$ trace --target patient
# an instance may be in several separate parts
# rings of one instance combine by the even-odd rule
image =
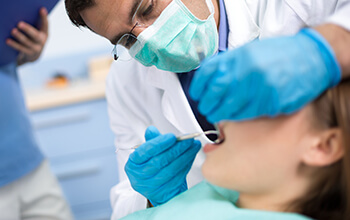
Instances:
[[[213,145],[209,144],[203,147],[207,157],[202,168],[203,173],[208,182],[203,182],[158,207],[140,211],[123,218],[126,219],[229,219],[267,219],[299,220],[306,219],[331,220],[346,220],[350,218],[350,81],[349,79],[333,89],[328,91],[312,103],[295,114],[288,116],[282,116],[272,119],[266,118],[243,122],[224,122],[219,125],[226,139],[221,145]]]

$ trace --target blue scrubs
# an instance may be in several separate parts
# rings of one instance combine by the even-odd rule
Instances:
[[[179,73],[177,74],[184,92],[191,107],[192,111],[201,127],[203,131],[210,130],[215,130],[214,126],[206,120],[206,119],[198,110],[198,102],[197,102],[193,100],[192,99],[189,94],[189,88],[194,75],[196,70],[192,70],[192,71],[185,73]],[[228,46],[228,39],[229,29],[226,11],[225,6],[223,0],[219,0],[220,17],[219,34],[219,53],[227,50]],[[213,141],[217,138],[216,135],[208,135],[208,138],[212,140]]]
[[[10,183],[20,178],[29,173],[39,166],[44,159],[43,155],[40,151],[35,140],[29,118],[29,115],[25,105],[23,96],[18,79],[16,69],[16,64],[14,63],[0,67],[0,187]]]

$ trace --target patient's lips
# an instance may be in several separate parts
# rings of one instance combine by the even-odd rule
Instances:
[[[206,144],[203,148],[203,152],[206,153],[208,153],[216,149],[221,145],[219,144]]]

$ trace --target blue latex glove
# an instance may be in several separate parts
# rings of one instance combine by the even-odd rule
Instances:
[[[339,83],[341,76],[340,67],[331,48],[318,32],[311,29],[304,29],[292,37],[282,37],[252,42],[242,47],[221,54],[203,62],[192,81],[190,88],[190,94],[194,100],[199,101],[198,109],[210,122],[214,123],[223,120],[242,120],[251,119],[263,116],[273,117],[280,114],[289,114],[298,110],[317,97],[325,90]]]
[[[147,128],[145,134],[146,142],[136,149],[130,156],[126,164],[125,169],[127,175],[134,190],[138,192],[144,196],[155,206],[162,204],[166,202],[175,196],[187,190],[187,186],[186,177],[201,146],[199,141],[192,139],[177,142],[176,138],[174,134],[167,134],[161,135],[156,127],[151,126]]]

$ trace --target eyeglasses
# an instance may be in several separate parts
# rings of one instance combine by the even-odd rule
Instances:
[[[195,0],[197,1],[191,0],[141,0],[141,1],[136,8],[134,15],[132,17],[132,23],[135,24],[131,30],[131,31],[125,34],[119,39],[117,43],[114,47],[112,53],[115,60],[119,60],[126,61],[132,58],[128,51],[132,46],[136,46],[141,45],[140,41],[136,38],[138,37],[133,34],[133,31],[137,28],[147,28],[153,24],[159,17],[165,8],[174,1],[179,1],[183,4],[195,4],[199,7],[202,3],[207,7],[206,0]],[[203,13],[198,11],[191,11],[194,15],[199,17],[199,13]],[[208,16],[210,14],[208,9]],[[173,13],[169,11],[168,13]]]
[[[131,57],[128,53],[126,49],[130,49],[135,43],[139,43],[136,36],[132,34],[133,30],[137,27],[138,23],[136,21],[136,23],[128,34],[124,34],[117,43],[114,47],[112,53],[113,53],[113,57],[115,61],[119,60],[126,61],[131,59]]]
[[[114,60],[119,60],[126,61],[132,59],[128,52],[129,49],[136,44],[141,45],[137,38],[133,33],[135,28],[146,28],[153,24],[155,20],[159,17],[164,8],[161,5],[160,0],[142,0],[139,4],[132,18],[132,22],[135,24],[131,30],[120,38],[117,43],[114,47],[112,52],[113,54]]]

